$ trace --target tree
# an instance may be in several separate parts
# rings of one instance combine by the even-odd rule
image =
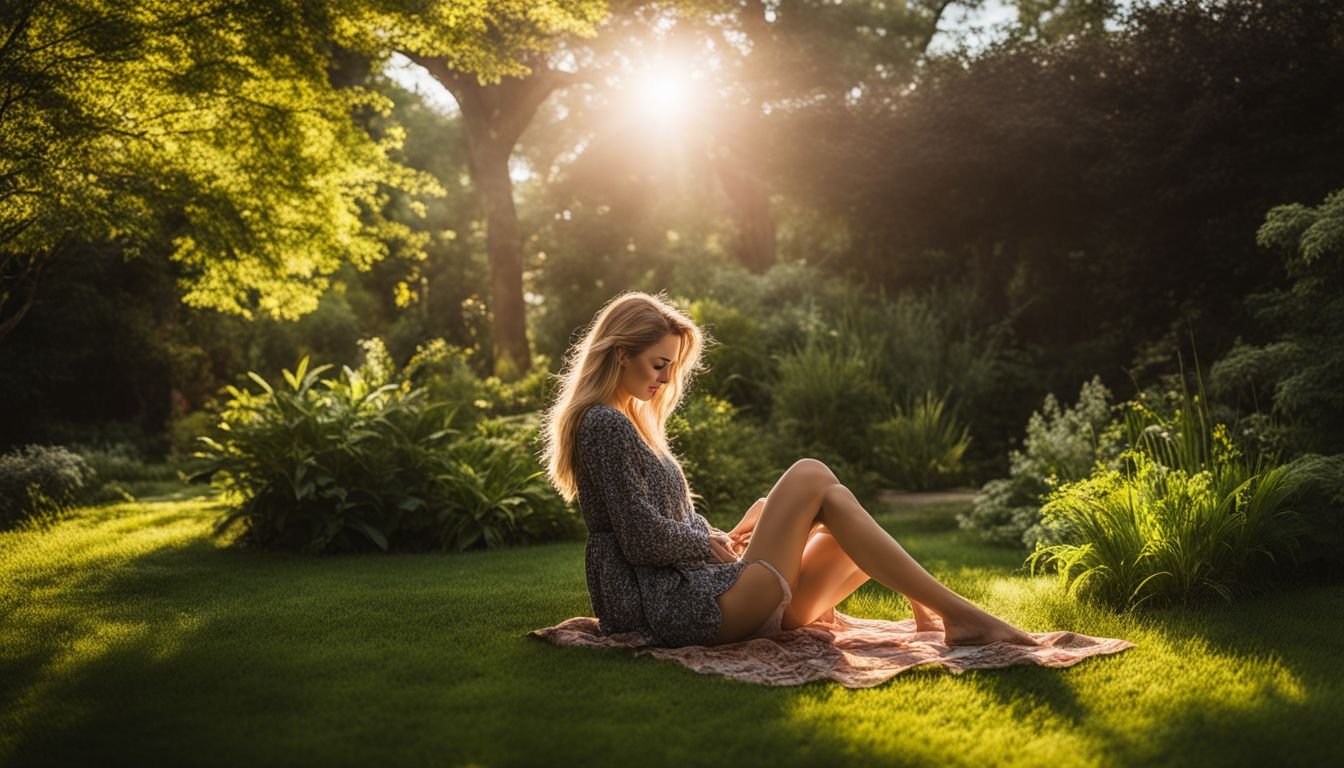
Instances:
[[[735,22],[720,26],[725,49],[732,50],[729,34],[739,30],[746,43],[732,81],[734,100],[721,131],[728,151],[716,154],[715,169],[729,197],[739,226],[739,259],[750,268],[762,270],[774,262],[775,235],[769,212],[772,164],[795,157],[780,135],[791,137],[788,125],[795,114],[847,103],[874,83],[905,86],[911,82],[953,0],[914,0],[900,3],[868,2],[841,4],[817,0],[793,0],[769,4],[762,0],[744,0]],[[980,0],[960,3],[968,9],[980,6]]]
[[[792,204],[781,184],[810,144],[824,138],[795,131],[798,120],[815,110],[844,105],[854,92],[882,82],[910,82],[950,2],[750,2],[726,1],[651,5],[640,13],[614,13],[576,56],[579,71],[590,72],[603,87],[565,90],[543,105],[537,129],[524,136],[519,149],[546,182],[536,184],[546,200],[537,215],[546,261],[537,263],[546,285],[545,306],[551,337],[564,338],[586,306],[613,286],[666,277],[665,270],[651,267],[660,252],[693,247],[688,243],[723,240],[729,257],[758,272],[777,262],[777,217]],[[681,86],[683,104],[641,115],[639,92],[660,85]],[[665,241],[669,229],[680,238]],[[720,233],[720,218],[731,226]],[[564,221],[549,222],[552,212]]]
[[[817,0],[779,4],[774,9],[758,1],[698,0],[664,3],[630,1],[614,3],[610,16],[601,2],[557,4],[538,14],[525,3],[496,3],[489,28],[492,42],[508,53],[494,73],[468,71],[442,42],[446,37],[436,26],[443,10],[435,2],[371,4],[375,10],[353,18],[354,27],[382,30],[370,44],[390,46],[421,65],[450,91],[460,106],[468,140],[471,174],[485,204],[491,269],[496,365],[505,377],[527,370],[530,362],[522,288],[522,241],[508,164],[524,130],[550,95],[574,84],[610,82],[634,54],[660,44],[657,31],[672,23],[676,36],[713,38],[725,61],[727,97],[716,103],[716,123],[701,139],[737,227],[736,255],[744,264],[761,271],[774,261],[775,234],[770,212],[763,134],[769,127],[760,119],[769,99],[789,100],[824,89],[841,97],[864,78],[909,75],[931,39],[949,0],[905,4],[857,3],[842,8]],[[859,56],[852,53],[856,36],[864,41]],[[770,24],[776,15],[787,22]],[[581,46],[578,40],[598,37]]]
[[[876,90],[847,110],[818,111],[799,126],[799,145],[806,153],[788,190],[852,222],[858,245],[846,266],[892,289],[952,280],[973,282],[984,299],[982,322],[1005,324],[1030,349],[1062,363],[1043,371],[1042,390],[1057,390],[1099,371],[1112,386],[1167,362],[1192,326],[1201,356],[1222,354],[1241,330],[1253,326],[1241,298],[1276,281],[1279,266],[1254,248],[1253,233],[1269,207],[1283,200],[1318,199],[1344,175],[1344,157],[1333,150],[1344,136],[1344,111],[1334,93],[1344,70],[1344,8],[1331,0],[1226,0],[1133,7],[1115,33],[1081,35],[1050,42],[1012,39],[979,54],[940,57],[927,63],[914,91]]]
[[[372,0],[346,12],[351,44],[384,53],[399,51],[423,67],[453,94],[462,112],[468,146],[470,174],[484,201],[487,220],[487,248],[491,270],[491,304],[496,373],[508,380],[528,371],[531,365],[522,288],[522,246],[508,165],[513,148],[541,102],[553,91],[579,81],[579,76],[552,66],[543,53],[565,35],[591,36],[607,9],[603,0],[560,0],[540,4],[523,0],[460,2],[452,0],[409,0],[398,2]],[[465,47],[467,31],[489,46]]]
[[[514,205],[512,181],[509,172],[509,159],[519,138],[540,105],[553,91],[579,81],[577,75],[552,68],[541,57],[530,59],[528,75],[485,85],[475,76],[451,68],[443,57],[412,54],[411,58],[427,70],[453,94],[461,109],[468,141],[470,173],[483,198],[487,217],[487,247],[491,269],[491,287],[496,373],[509,380],[530,370],[531,353],[527,338],[522,273],[522,238]]]
[[[1071,35],[1098,34],[1104,31],[1106,24],[1119,16],[1119,0],[1015,0],[1016,18],[1010,33],[1017,39],[1047,41],[1052,42],[1062,40]]]
[[[1241,339],[1210,371],[1217,393],[1230,398],[1235,397],[1289,421],[1289,448],[1295,453],[1309,451],[1331,454],[1344,453],[1344,351],[1338,341],[1344,333],[1344,190],[1336,190],[1315,208],[1294,203],[1271,208],[1256,235],[1257,243],[1281,255],[1290,284],[1247,296],[1248,307],[1260,324],[1255,335],[1264,341],[1246,342]]]
[[[294,0],[244,2],[216,0],[193,3],[72,0],[17,0],[0,19],[0,257],[0,337],[14,328],[31,305],[44,265],[86,243],[117,242],[128,255],[166,251],[178,266],[183,302],[233,313],[293,318],[312,310],[338,265],[349,262],[365,268],[386,253],[386,240],[409,235],[406,229],[377,215],[386,188],[432,192],[433,182],[388,160],[399,135],[376,141],[350,119],[356,109],[386,110],[386,101],[361,88],[335,89],[329,81],[331,22],[323,5]]]

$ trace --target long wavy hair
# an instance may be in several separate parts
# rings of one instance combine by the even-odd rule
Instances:
[[[670,380],[647,401],[630,398],[622,410],[654,452],[681,465],[671,450],[666,435],[666,422],[688,390],[692,378],[702,370],[702,352],[708,339],[687,314],[670,304],[661,291],[657,296],[633,290],[617,295],[605,304],[566,355],[551,407],[545,412],[540,432],[543,445],[541,456],[550,482],[568,503],[579,495],[574,462],[577,431],[582,417],[590,406],[611,401],[618,388],[622,372],[617,351],[624,349],[629,356],[638,355],[670,333],[680,337],[679,349],[671,367]]]

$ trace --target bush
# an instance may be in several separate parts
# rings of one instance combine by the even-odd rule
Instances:
[[[95,475],[94,471],[82,457],[64,447],[56,446],[28,445],[0,456],[0,527],[6,528],[25,521],[47,519],[66,510],[76,503],[78,494]]]
[[[669,420],[668,431],[683,465],[698,511],[723,531],[731,528],[757,499],[766,495],[782,472],[773,461],[772,438],[760,428],[736,418],[737,410],[729,401],[707,394],[698,394],[687,398]]]
[[[579,517],[568,513],[563,500],[554,492],[535,454],[527,447],[538,443],[538,414],[530,413],[517,417],[505,417],[483,420],[477,424],[477,433],[452,444],[443,476],[445,508],[453,512],[439,517],[442,524],[437,533],[436,546],[442,550],[459,551],[483,545],[493,548],[517,541],[535,541],[572,538],[582,536],[583,530]]]
[[[713,341],[704,351],[705,372],[697,378],[696,387],[706,393],[734,404],[734,413],[740,410],[761,410],[760,405],[770,403],[767,383],[774,378],[775,361],[769,354],[761,322],[753,315],[725,305],[713,299],[700,299],[688,305],[688,313]]]
[[[1297,507],[1302,516],[1306,530],[1299,559],[1304,570],[1333,578],[1344,573],[1344,455],[1305,454],[1291,462],[1293,472],[1301,474],[1303,482],[1302,494]]]
[[[1251,459],[1233,443],[1226,425],[1212,422],[1201,379],[1200,394],[1192,396],[1183,385],[1180,404],[1169,417],[1136,400],[1125,404],[1123,423],[1128,446],[1119,456],[1120,470],[1098,465],[1090,478],[1056,487],[1042,508],[1044,535],[1027,561],[1034,573],[1038,566],[1056,569],[1072,593],[1086,595],[1114,607],[1131,608],[1144,604],[1195,603],[1216,595],[1231,602],[1235,593],[1252,590],[1286,557],[1296,559],[1300,539],[1307,531],[1295,509],[1307,476],[1298,466],[1279,464],[1277,455],[1257,453]]]
[[[805,453],[836,456],[851,464],[870,468],[875,461],[870,446],[869,426],[876,414],[887,411],[887,396],[876,381],[874,361],[857,345],[844,346],[809,339],[804,347],[781,357],[773,390],[774,399],[773,422],[783,436]]]
[[[926,392],[923,398],[898,409],[895,415],[873,427],[873,448],[880,460],[879,469],[889,482],[903,489],[924,490],[951,487],[963,478],[962,458],[971,440],[968,427],[959,424],[951,414],[945,413],[945,399]]]
[[[1125,452],[1133,467],[1123,473],[1110,470],[1055,490],[1043,509],[1046,524],[1054,529],[1063,542],[1037,548],[1027,560],[1034,572],[1039,564],[1056,569],[1071,593],[1093,597],[1114,608],[1132,608],[1143,604],[1194,603],[1216,595],[1230,602],[1236,592],[1250,590],[1283,556],[1295,557],[1298,536],[1304,532],[1290,502],[1301,485],[1302,476],[1285,465],[1266,468],[1233,460],[1221,461],[1215,469],[1194,472],[1163,466],[1141,450]]]
[[[175,461],[182,461],[188,459],[198,450],[200,443],[199,438],[208,435],[215,422],[215,414],[204,408],[173,419],[168,426],[170,448],[169,459]]]
[[[181,479],[175,464],[149,461],[135,443],[117,442],[98,445],[78,444],[70,446],[93,470],[96,481],[84,485],[75,496],[79,503],[92,505],[110,502],[131,501],[136,498],[135,492],[148,486],[179,483]]]
[[[1279,205],[1268,212],[1256,236],[1257,244],[1279,253],[1291,285],[1249,295],[1245,302],[1259,329],[1269,337],[1260,345],[1239,341],[1211,371],[1214,387],[1221,397],[1251,402],[1257,411],[1266,409],[1279,420],[1268,422],[1262,438],[1293,451],[1330,455],[1344,452],[1344,346],[1337,343],[1344,330],[1344,220],[1344,189],[1329,193],[1319,206]]]
[[[471,435],[451,426],[453,413],[462,403],[429,403],[426,388],[412,386],[404,370],[397,373],[380,341],[361,342],[367,354],[359,370],[344,367],[336,380],[320,378],[329,364],[308,371],[305,357],[295,372],[284,371],[287,387],[273,387],[254,372],[249,374],[263,391],[257,393],[226,387],[231,397],[223,410],[217,436],[202,439],[208,449],[199,454],[210,463],[200,472],[225,490],[235,509],[220,522],[220,530],[241,520],[243,541],[260,547],[297,550],[310,553],[370,550],[467,549],[533,541],[566,530],[564,506],[541,492],[547,487],[533,458],[529,464],[519,431],[479,424]]]
[[[977,530],[986,541],[1001,545],[1034,547],[1044,533],[1040,526],[1042,504],[1051,490],[1063,483],[1080,480],[1088,476],[1097,462],[1113,463],[1121,450],[1119,423],[1112,418],[1111,394],[1097,375],[1082,385],[1076,405],[1063,409],[1052,393],[1046,395],[1041,410],[1033,412],[1028,422],[1022,450],[1010,451],[1010,477],[988,481],[976,496],[970,511],[957,517],[962,528]]]
[[[429,401],[459,403],[462,407],[453,412],[452,427],[468,432],[480,419],[495,416],[512,415],[540,411],[550,395],[551,378],[548,358],[543,355],[534,355],[532,369],[524,377],[512,382],[504,382],[497,376],[478,377],[473,364],[474,350],[449,344],[441,338],[420,344],[404,369],[404,378],[414,386],[426,388]]]

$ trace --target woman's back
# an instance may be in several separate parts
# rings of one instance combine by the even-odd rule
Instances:
[[[709,545],[710,526],[692,507],[681,471],[672,459],[659,457],[642,439],[626,416],[609,405],[592,405],[581,418],[576,440],[576,463],[580,508],[589,531],[585,560],[590,600],[604,634],[641,630],[667,645],[698,644],[715,631],[721,618],[713,598],[734,581],[744,563],[718,563]]]

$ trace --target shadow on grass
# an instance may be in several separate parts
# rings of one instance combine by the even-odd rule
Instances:
[[[99,762],[216,764],[275,763],[508,765],[545,763],[620,764],[835,765],[874,761],[895,765],[1244,763],[1321,758],[1340,744],[1335,723],[1344,707],[1329,648],[1344,612],[1341,589],[1295,593],[1233,609],[1129,619],[1081,609],[1038,582],[1007,576],[995,552],[984,557],[983,591],[997,603],[1023,605],[1035,628],[1044,624],[1133,639],[1140,648],[1066,669],[1016,668],[952,675],[937,669],[915,669],[873,689],[849,690],[826,682],[781,689],[745,684],[620,651],[556,648],[525,634],[575,615],[589,615],[581,542],[468,554],[314,558],[226,549],[206,535],[210,514],[166,507],[156,521],[182,535],[153,537],[154,524],[101,510],[71,536],[88,556],[77,569],[54,553],[45,575],[24,579],[1,622],[0,672],[5,678],[0,763],[49,765]],[[960,533],[910,533],[913,541],[952,560],[974,559]]]
[[[529,630],[588,611],[581,542],[489,553],[313,558],[222,549],[202,535],[184,546],[169,545],[126,558],[96,579],[69,573],[43,585],[28,584],[30,600],[5,621],[17,641],[4,656],[6,736],[0,742],[0,762],[16,764],[86,764],[114,755],[126,762],[213,764],[296,762],[401,764],[444,763],[533,763],[550,759],[558,748],[568,759],[633,763],[647,757],[647,745],[666,737],[669,718],[686,715],[685,727],[711,729],[730,712],[694,701],[702,686],[733,689],[752,699],[753,718],[771,719],[765,691],[619,653],[567,652],[523,635]],[[663,753],[690,761],[706,747],[690,740]]]

